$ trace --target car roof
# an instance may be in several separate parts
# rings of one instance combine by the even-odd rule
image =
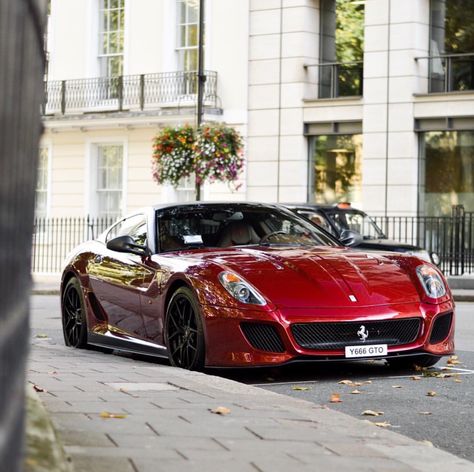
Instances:
[[[309,209],[313,210],[334,211],[342,211],[340,212],[350,211],[360,213],[364,213],[363,211],[354,207],[350,206],[347,208],[340,208],[337,203],[335,204],[327,204],[305,203],[279,203],[279,205],[283,206],[289,209]]]
[[[222,206],[226,205],[231,206],[248,206],[259,207],[276,208],[280,205],[269,203],[253,202],[243,201],[245,202],[235,201],[191,201],[193,202],[173,203],[164,203],[153,205],[150,207],[154,210],[158,210],[170,208],[183,208],[188,207],[192,208],[199,207],[205,207]]]

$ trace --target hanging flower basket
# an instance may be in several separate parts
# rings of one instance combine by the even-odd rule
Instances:
[[[238,179],[239,175],[243,169],[244,164],[243,153],[243,141],[241,136],[235,129],[221,125],[215,125],[203,124],[197,132],[195,148],[196,155],[195,160],[195,170],[197,182],[199,184],[205,181],[235,183]]]
[[[193,127],[189,125],[174,127],[167,127],[161,130],[154,139],[153,144],[153,151],[152,172],[154,180],[159,184],[169,183],[176,187],[181,179],[190,176],[194,171],[194,156],[195,134]]]
[[[204,124],[196,132],[189,124],[172,128],[168,127],[160,131],[153,141],[153,156],[152,171],[154,180],[159,184],[168,183],[177,187],[181,179],[188,177],[194,173],[197,186],[206,181],[214,182],[218,181],[234,184],[234,189],[239,188],[235,184],[244,166],[243,151],[243,141],[241,136],[235,129],[222,125]]]

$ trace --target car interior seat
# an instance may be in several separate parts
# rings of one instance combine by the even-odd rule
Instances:
[[[223,230],[217,244],[218,247],[226,247],[234,245],[238,245],[255,244],[259,242],[261,238],[257,234],[253,228],[250,224],[242,221],[235,221],[229,223]]]

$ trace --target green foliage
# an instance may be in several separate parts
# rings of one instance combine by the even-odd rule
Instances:
[[[336,61],[344,63],[351,62],[362,61],[363,57],[364,41],[364,5],[355,3],[347,0],[336,0]]]

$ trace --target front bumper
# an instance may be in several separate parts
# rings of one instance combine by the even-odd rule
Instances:
[[[406,344],[388,345],[388,354],[383,358],[427,354],[437,356],[451,355],[454,351],[454,306],[451,300],[438,305],[418,303],[368,307],[292,309],[287,308],[273,311],[262,309],[239,309],[211,306],[202,306],[205,323],[206,349],[206,365],[210,367],[241,367],[278,365],[296,361],[321,360],[345,360],[344,349],[307,349],[298,344],[291,330],[291,325],[296,323],[331,322],[354,322],[362,324],[377,320],[397,320],[409,318],[421,318],[420,328],[415,340]],[[249,325],[254,323],[272,326],[272,331],[276,333],[281,343],[271,343],[265,349],[255,347],[255,342],[249,339],[248,332],[242,329],[242,323]],[[442,340],[432,343],[430,339],[435,320],[447,313],[453,313],[448,333]],[[377,344],[377,338],[372,338],[369,343]]]

